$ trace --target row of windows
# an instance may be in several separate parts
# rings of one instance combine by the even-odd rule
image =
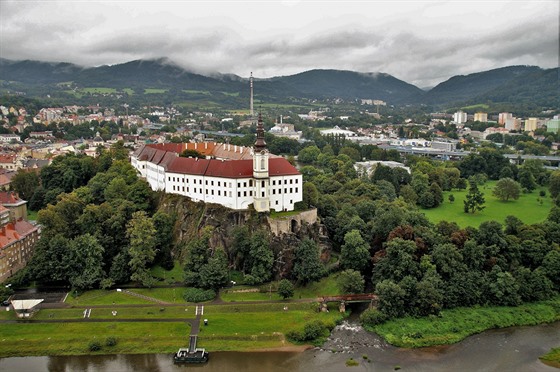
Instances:
[[[227,197],[228,195],[228,191],[224,190],[213,190],[215,189],[210,190],[206,189],[205,192],[206,195],[214,195]],[[189,187],[184,187],[174,186],[172,187],[173,191],[180,191],[184,192],[189,193],[190,191]],[[202,194],[204,189],[200,188],[198,193]],[[198,189],[194,188],[193,187],[193,192],[196,193]],[[232,193],[233,192],[229,191],[229,197],[232,197]],[[251,192],[251,197],[252,195],[252,190]]]
[[[275,195],[276,193],[281,194],[282,192],[282,188],[278,188],[280,189],[272,189],[272,194]],[[288,188],[284,188],[284,193],[288,193]],[[289,188],[289,193],[293,193],[293,188]],[[298,193],[298,189],[296,186],[295,191],[295,193]]]
[[[245,187],[243,188],[249,187],[253,187],[253,180],[249,180],[248,182],[238,182],[237,185],[238,188]],[[180,182],[184,183],[186,178],[182,177],[174,177],[168,176],[168,182]],[[290,184],[298,184],[300,179],[288,179],[290,180],[284,179],[284,185]],[[220,187],[222,186],[222,182],[224,187],[228,187],[228,182],[217,181],[217,186]],[[205,185],[215,186],[215,181],[213,180],[209,181],[205,179]],[[273,186],[282,184],[282,180],[273,180],[272,183]],[[196,180],[198,179],[194,179],[194,184],[203,184],[202,179]],[[265,181],[262,181],[262,187],[265,187]],[[229,187],[232,188],[232,183],[229,181]],[[187,185],[189,183],[189,179],[187,177],[186,181]]]

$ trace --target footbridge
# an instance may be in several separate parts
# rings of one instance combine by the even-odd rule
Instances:
[[[347,303],[369,303],[371,308],[372,307],[377,305],[378,297],[377,295],[371,293],[369,294],[350,294],[334,296],[323,296],[318,299],[321,305],[321,311],[325,312],[328,311],[327,307],[329,302],[339,302],[339,312],[345,312],[345,308]]]

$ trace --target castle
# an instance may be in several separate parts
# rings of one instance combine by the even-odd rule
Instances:
[[[134,152],[131,158],[132,165],[149,184],[153,190],[163,190],[167,193],[184,195],[197,202],[216,203],[235,210],[247,210],[251,204],[257,212],[278,211],[293,211],[295,203],[302,201],[303,191],[302,176],[296,168],[285,159],[268,152],[264,138],[264,129],[260,113],[257,128],[257,138],[253,148],[211,142],[197,143],[173,143],[144,145]],[[178,156],[186,150],[194,150],[204,156],[204,158]]]

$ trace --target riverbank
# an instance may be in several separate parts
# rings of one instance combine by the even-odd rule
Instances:
[[[171,305],[139,305],[132,307],[128,304],[89,307],[90,311],[85,319],[83,307],[63,309],[50,308],[41,310],[29,320],[17,320],[13,311],[0,313],[0,357],[55,355],[145,354],[154,353],[174,353],[178,348],[187,346],[191,322],[194,318],[194,306],[188,303],[183,306]],[[316,321],[334,325],[346,315],[338,312],[334,303],[329,313],[318,312],[319,304],[312,302],[285,302],[278,303],[246,303],[211,305],[204,305],[203,317],[209,321],[207,326],[201,326],[197,346],[213,351],[303,350],[305,346],[295,345],[287,340],[285,336],[288,332],[302,328],[306,323]],[[95,342],[97,347],[91,348]]]
[[[543,363],[553,367],[558,368],[560,369],[560,347],[556,348],[551,349],[551,351],[544,355],[538,358],[543,362]]]
[[[527,303],[517,307],[487,307],[459,308],[442,311],[440,315],[420,318],[409,317],[391,320],[373,327],[367,326],[365,328],[378,334],[389,343],[395,346],[407,348],[414,348],[452,344],[461,341],[467,337],[490,329],[503,328],[515,326],[529,326],[560,321],[560,296],[555,299],[532,303]]]

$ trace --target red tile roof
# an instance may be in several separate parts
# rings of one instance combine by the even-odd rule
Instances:
[[[23,200],[19,198],[19,197],[15,192],[9,191],[11,192],[0,192],[0,204],[4,205],[7,204],[17,204],[22,202]]]
[[[4,248],[8,245],[20,240],[37,229],[37,227],[28,222],[24,220],[19,220],[15,222],[16,223],[11,222],[0,228],[0,248]]]

